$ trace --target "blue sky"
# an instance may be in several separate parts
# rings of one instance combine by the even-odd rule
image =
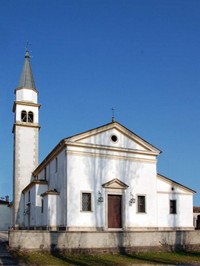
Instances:
[[[199,197],[200,187],[200,37],[200,0],[194,0],[17,0],[2,0],[0,4],[0,63],[0,122],[0,196],[12,195],[12,175],[13,141],[12,129],[14,118],[12,111],[14,96],[14,90],[17,86],[24,61],[25,47],[26,41],[30,42],[31,63],[41,105],[40,116],[40,162],[62,138],[94,128],[110,122],[112,115],[111,108],[116,107],[115,115],[116,120],[149,142],[163,151],[158,160],[158,172],[197,191],[194,200],[195,205],[200,205]]]

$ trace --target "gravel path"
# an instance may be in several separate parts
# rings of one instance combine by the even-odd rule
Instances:
[[[20,266],[11,256],[8,250],[8,232],[5,231],[1,231],[0,234],[0,266]]]

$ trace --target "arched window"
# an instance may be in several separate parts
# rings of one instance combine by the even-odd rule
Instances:
[[[24,109],[21,113],[21,120],[22,122],[26,122],[27,120],[27,113]]]
[[[33,119],[34,117],[33,116],[33,112],[29,111],[28,114],[28,122],[33,123]]]

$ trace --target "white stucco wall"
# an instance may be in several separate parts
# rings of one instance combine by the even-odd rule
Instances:
[[[13,207],[14,214],[13,218],[14,218],[13,224],[23,226],[24,218],[24,205],[22,191],[30,182],[32,176],[32,172],[38,164],[38,128],[15,126],[15,139],[14,174],[14,209]]]
[[[35,227],[36,226],[42,226],[45,224],[44,221],[44,216],[48,215],[46,214],[48,213],[44,213],[44,207],[42,213],[42,201],[43,197],[40,195],[48,190],[48,186],[44,184],[35,184],[26,191],[24,193],[25,202],[24,211],[25,209],[24,218],[24,222],[26,227],[29,226]],[[30,194],[30,202],[29,199],[29,192]]]
[[[33,112],[34,118],[33,116],[34,120],[33,123],[36,124],[39,122],[38,111],[38,107],[36,106],[27,105],[27,106],[22,105],[18,104],[16,107],[16,121],[22,123],[26,124],[26,122],[21,122],[21,112],[24,110],[28,112],[26,113],[31,112]]]
[[[142,145],[135,141],[134,141],[129,137],[125,135],[120,133],[118,129],[113,128],[113,129],[108,130],[100,134],[94,135],[90,137],[85,138],[79,141],[79,142],[84,143],[94,143],[98,145],[103,145],[117,147],[121,147],[131,149],[139,150],[143,150],[144,152],[145,148]],[[111,137],[112,135],[116,135],[117,137],[117,141],[115,142],[111,141]]]
[[[67,192],[68,198],[68,221],[67,225],[70,227],[102,227],[106,229],[107,222],[107,190],[101,185],[116,178],[128,185],[129,187],[122,193],[123,197],[123,226],[126,228],[146,227],[157,226],[157,209],[155,208],[157,200],[156,189],[156,164],[154,156],[151,161],[128,159],[128,157],[121,158],[113,152],[112,157],[104,155],[102,156],[100,152],[94,156],[88,153],[91,151],[85,149],[85,154],[75,154],[72,150],[68,152],[67,160],[68,170],[67,174],[68,178],[68,188]],[[141,214],[137,213],[137,202],[131,206],[129,206],[130,192],[136,197],[143,194],[146,198],[146,213]],[[92,192],[92,212],[81,212],[81,192]],[[101,191],[104,198],[104,203],[99,204],[97,200],[98,196],[98,191]],[[117,192],[117,194],[121,194],[121,192]]]
[[[36,187],[35,194],[36,200],[35,217],[36,218],[35,225],[38,226],[45,225],[44,220],[44,218],[47,214],[45,210],[44,205],[43,206],[43,213],[42,210],[42,199],[43,201],[43,205],[44,203],[44,199],[41,195],[45,192],[47,191],[48,187],[47,185],[43,185],[37,184]]]
[[[0,230],[8,230],[8,229],[11,225],[11,208],[4,204],[0,204]]]
[[[17,101],[20,101],[24,102],[22,101],[28,102],[37,103],[37,92],[31,89],[23,88],[21,89],[16,90],[16,97]]]
[[[157,182],[158,198],[157,202],[158,210],[158,226],[162,228],[163,227],[193,227],[193,194],[186,189],[183,188],[177,185],[172,182],[166,182],[158,177]],[[177,213],[175,214],[170,214],[170,200],[176,200],[177,206]]]
[[[60,214],[60,205],[61,201],[60,200],[60,196],[58,195],[49,195],[47,196],[47,200],[48,216],[47,225],[53,227],[59,226],[61,225]]]
[[[122,195],[122,228],[129,230],[143,230],[159,228],[192,228],[192,203],[193,195],[191,191],[177,184],[173,191],[170,182],[163,178],[161,179],[157,177],[157,168],[156,149],[152,152],[140,144],[128,138],[128,136],[119,131],[113,129],[95,136],[81,139],[74,143],[70,140],[62,151],[52,156],[52,157],[39,174],[37,179],[46,179],[48,182],[48,190],[55,190],[59,195],[51,195],[49,194],[44,197],[44,211],[42,225],[53,226],[65,226],[70,230],[94,230],[98,228],[108,230],[108,205],[107,198],[109,194],[115,194]],[[92,211],[86,212],[82,211],[81,196],[83,192],[91,193],[92,199]],[[118,179],[129,187],[120,189],[108,188],[104,188],[102,185],[114,179]],[[145,196],[146,209],[144,213],[138,213],[138,196]],[[169,199],[177,199],[177,215],[169,214]],[[114,144],[109,137],[113,134],[117,135],[118,141]],[[99,190],[102,194],[104,201],[100,203],[98,202]],[[135,203],[130,204],[130,193],[136,199]]]
[[[59,205],[59,219],[57,217],[57,221],[59,220],[59,225],[63,225],[62,226],[66,225],[67,211],[67,200],[66,196],[67,192],[66,184],[67,186],[66,166],[67,168],[66,161],[66,153],[64,148],[56,157],[55,157],[51,160],[49,164],[46,165],[46,170],[43,170],[38,176],[39,179],[45,179],[45,171],[46,171],[46,179],[48,182],[48,190],[54,190],[58,191],[60,196],[59,196],[62,200]],[[48,210],[49,203],[49,199],[45,197],[44,199],[45,203],[45,210]],[[47,220],[49,219],[43,218],[46,219],[44,223],[46,224],[53,223],[53,219],[52,221]],[[56,168],[56,160],[57,162],[57,171]],[[58,202],[58,199],[55,201]]]

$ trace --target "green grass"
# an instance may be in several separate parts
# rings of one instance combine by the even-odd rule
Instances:
[[[17,261],[23,262],[27,265],[35,265],[39,266],[44,265],[66,265],[89,266],[126,266],[144,264],[146,263],[154,265],[159,264],[174,264],[178,265],[183,264],[200,265],[200,252],[169,252],[147,253],[139,253],[119,255],[120,254],[114,255],[110,254],[88,255],[81,254],[77,255],[68,255],[56,253],[52,254],[43,252],[32,252],[14,251],[13,256],[19,260]]]

